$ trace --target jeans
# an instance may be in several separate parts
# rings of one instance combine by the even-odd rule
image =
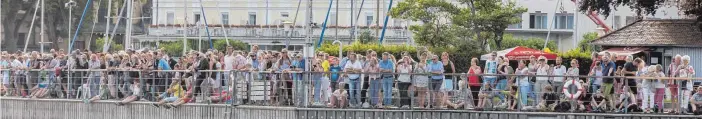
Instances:
[[[370,86],[369,88],[371,100],[371,105],[377,105],[378,103],[379,98],[378,96],[378,92],[380,91],[379,89],[381,85],[381,83],[380,79],[370,79]]]
[[[361,87],[360,82],[358,78],[354,79],[349,79],[349,83],[348,84],[350,89],[349,90],[349,99],[350,99],[349,103],[352,105],[356,105],[360,104],[360,89]]]
[[[321,81],[322,83],[321,79],[322,81],[321,77],[319,78],[312,79],[314,80],[313,84],[314,82],[314,102],[315,102],[319,103],[320,101],[322,89],[321,91]]]
[[[596,84],[592,84],[594,85],[591,85],[591,91],[589,91],[593,93],[600,89],[601,86]]]
[[[295,96],[296,102],[295,104],[299,106],[303,106],[307,105],[307,101],[305,101],[307,98],[306,94],[307,90],[306,91],[307,86],[303,80],[294,80]]]
[[[90,86],[89,85],[90,91],[90,97],[91,97],[95,96],[99,94],[100,75],[96,75],[94,74],[90,76],[89,84]]]
[[[519,98],[519,99],[521,103],[520,105],[524,106],[528,106],[528,96],[531,95],[531,86],[529,85],[523,85],[519,87],[519,93],[520,91]]]
[[[497,93],[496,93],[500,100],[505,101],[505,95],[502,94],[501,91],[506,90],[507,86],[507,79],[501,79],[503,80],[499,80],[497,84],[495,90],[496,88]]]
[[[382,81],[383,99],[383,104],[386,105],[392,105],[392,90],[394,82],[392,77],[385,77],[387,78],[383,78]]]

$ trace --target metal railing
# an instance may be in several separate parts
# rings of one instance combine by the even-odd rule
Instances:
[[[693,109],[689,100],[694,100],[696,92],[690,87],[699,85],[700,78],[638,77],[610,76],[567,76],[545,75],[471,75],[460,73],[430,74],[384,73],[355,73],[360,75],[356,80],[348,77],[354,73],[336,72],[291,72],[200,70],[196,71],[176,70],[81,70],[0,70],[3,81],[0,93],[7,97],[42,98],[80,100],[88,103],[98,100],[116,100],[128,103],[125,98],[132,96],[139,97],[133,101],[152,102],[159,104],[202,103],[216,103],[236,105],[275,106],[288,106],[318,108],[373,108],[415,110],[432,109],[542,111],[575,112],[614,112],[625,113],[646,111],[646,109],[673,110],[680,111]],[[627,86],[627,79],[636,79],[636,85]],[[565,77],[563,82],[553,81],[554,77]],[[476,76],[479,80],[469,80],[468,76]],[[410,80],[398,80],[398,78],[408,76]],[[670,81],[678,85],[668,85]],[[489,76],[494,76],[496,80],[492,80]],[[597,83],[597,79],[605,80]],[[332,77],[339,77],[335,81]],[[659,84],[664,84],[662,89]],[[546,87],[551,87],[549,91]]]

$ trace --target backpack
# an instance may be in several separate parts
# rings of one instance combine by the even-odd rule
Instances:
[[[554,111],[559,112],[566,112],[570,110],[571,108],[571,104],[568,102],[563,102],[559,103],[559,104],[555,106]]]

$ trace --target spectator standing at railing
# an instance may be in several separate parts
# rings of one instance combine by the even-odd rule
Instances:
[[[653,112],[654,104],[654,98],[652,82],[653,79],[645,79],[641,78],[643,79],[637,79],[640,81],[637,81],[637,86],[641,95],[642,101],[641,107],[645,114],[646,113],[651,113]],[[651,68],[650,66],[646,66],[646,64],[642,59],[638,58],[634,60],[634,62],[638,67],[638,71],[636,75],[638,77],[654,77],[653,72],[655,72],[655,69]]]
[[[421,53],[419,57],[419,61],[415,66],[414,70],[413,71],[413,75],[412,75],[414,79],[412,84],[417,92],[418,105],[420,109],[425,107],[426,94],[427,92],[428,81],[429,79],[428,74],[430,73],[427,66],[427,53]]]
[[[446,107],[446,101],[449,101],[449,93],[453,92],[455,83],[457,84],[457,82],[455,82],[455,80],[454,76],[450,75],[444,75],[444,78],[442,86],[442,90],[443,94],[440,107]],[[441,55],[441,60],[443,67],[444,74],[445,73],[456,73],[455,66],[452,60],[450,59],[449,54],[448,52],[442,52]]]
[[[496,52],[492,52],[491,55],[491,57],[487,60],[485,64],[484,73],[482,74],[493,75],[497,74],[498,68],[498,64],[499,66],[497,59],[498,57]],[[490,84],[493,88],[496,84],[495,83],[497,76],[483,76],[483,83]]]
[[[548,82],[549,77],[544,76],[544,75],[548,75],[549,65],[548,65],[545,57],[541,56],[538,59],[538,63],[536,66],[536,75],[539,75],[536,77],[536,81],[534,84],[534,93],[536,93],[536,97],[539,97],[534,101],[538,102],[541,102],[541,96],[542,98],[545,93],[550,93],[550,92],[542,90],[543,89],[548,85],[549,85]]]
[[[119,67],[120,62],[114,57],[118,57],[117,54],[112,55],[108,54],[107,56],[106,54],[107,62],[106,69],[108,70],[107,75],[108,84],[108,88],[110,93],[111,98],[116,99],[118,99],[118,91],[117,86],[119,81],[118,80],[116,74],[117,76],[117,72],[114,70]]]
[[[342,78],[342,74],[338,72],[341,72],[343,68],[339,64],[339,59],[337,58],[333,58],[329,60],[331,61],[330,62],[331,66],[330,65],[329,71],[331,72],[330,77],[330,83],[331,89],[332,91],[336,91],[339,88],[344,88],[342,84],[342,87],[338,87],[338,83],[343,82]]]
[[[3,51],[2,54],[2,59],[0,59],[0,69],[3,69],[2,74],[2,82],[4,86],[4,95],[2,96],[10,96],[12,93],[12,91],[10,83],[10,73],[9,73],[11,69],[9,66],[10,62],[8,61],[9,57],[6,52],[7,51]]]
[[[614,76],[614,72],[616,72],[616,64],[611,60],[610,56],[611,56],[609,52],[605,52],[603,56],[602,55],[602,60],[600,66],[604,69],[602,70],[603,76]],[[602,86],[603,92],[608,99],[608,100],[612,100],[611,99],[613,84],[615,80],[614,78],[605,78],[604,77]]]
[[[675,113],[679,112],[678,108],[676,108],[681,106],[679,106],[678,97],[678,87],[679,89],[677,82],[678,80],[668,80],[667,85],[668,83],[668,88],[670,89],[671,97],[671,103],[672,108],[671,113]],[[667,76],[671,78],[679,76],[678,75],[678,68],[680,65],[682,56],[678,54],[674,56],[672,61],[667,68],[668,68],[666,72]]]
[[[663,113],[664,106],[663,104],[664,102],[663,101],[666,94],[665,91],[665,80],[661,79],[662,78],[666,77],[664,73],[663,74],[663,69],[661,65],[659,63],[658,65],[654,65],[654,69],[656,70],[652,71],[651,70],[653,77],[657,77],[657,79],[653,79],[654,83],[653,85],[655,89],[655,92],[652,92],[655,94],[654,101],[657,106],[657,113]]]
[[[234,64],[235,58],[235,54],[232,47],[227,47],[226,54],[227,55],[223,56],[223,63],[222,61],[224,71],[223,74],[225,76],[223,80],[224,80],[224,85],[229,85],[228,82],[230,79],[230,74],[235,68]]]
[[[28,53],[26,58],[25,63],[28,69],[33,70],[40,69],[39,65],[39,61],[36,59],[40,58],[39,53],[35,51],[34,51],[30,53]],[[44,77],[39,77],[39,71],[28,71],[27,73],[26,84],[28,88],[34,87],[37,85],[38,85],[40,79]]]
[[[285,103],[286,102],[292,103],[290,98],[292,97],[292,85],[293,85],[291,81],[290,73],[288,73],[291,67],[291,62],[287,50],[283,49],[280,53],[277,59],[278,59],[277,63],[278,65],[277,67],[279,72],[284,72],[280,75],[279,80],[281,85],[282,91],[283,92],[279,93]]]
[[[361,62],[357,60],[357,56],[355,53],[351,52],[348,55],[349,60],[344,67],[344,72],[347,72],[349,85],[349,95],[350,93],[349,99],[350,99],[349,103],[350,107],[358,107],[360,104],[360,91],[361,87],[360,80],[362,80],[358,78],[362,77],[357,73],[361,73],[363,70],[363,66]]]
[[[89,63],[89,69],[94,71],[90,71],[88,83],[86,84],[89,84],[90,92],[90,97],[93,97],[98,95],[99,93],[99,88],[101,73],[101,71],[95,71],[101,69],[101,62],[98,56],[94,54],[89,57],[91,57]]]
[[[398,80],[398,87],[400,99],[400,104],[401,108],[408,109],[411,104],[412,103],[410,98],[411,98],[408,90],[412,83],[411,84],[412,80],[410,73],[414,72],[412,70],[413,68],[411,64],[412,63],[411,58],[412,57],[407,56],[403,56],[401,60],[400,64],[397,65],[396,72],[399,73],[397,80]]]
[[[521,76],[517,76],[517,83],[519,87],[519,95],[520,105],[523,107],[529,106],[528,102],[529,98],[529,95],[531,95],[531,86],[532,86],[530,81],[529,80],[529,76],[525,76],[529,74],[529,70],[526,66],[526,64],[524,60],[520,60],[519,62],[518,60],[518,66],[516,70],[515,69],[515,74]]]
[[[479,75],[482,73],[480,66],[477,65],[479,61],[480,60],[476,58],[472,58],[471,60],[469,69],[467,73],[468,75],[468,84],[471,91],[472,97],[474,98],[478,97],[478,93],[480,89],[481,86],[480,79],[478,76]],[[477,100],[473,99],[470,99],[474,102],[471,104],[476,104],[478,103]],[[517,79],[518,81],[516,82],[519,82],[519,79]],[[516,70],[515,73],[516,75]]]
[[[10,56],[10,60],[13,62],[11,63],[13,74],[13,81],[16,92],[16,94],[20,96],[25,97],[28,95],[26,91],[26,89],[27,89],[25,84],[26,82],[25,75],[26,77],[26,67],[24,63],[22,63],[22,58],[21,54],[19,54],[15,56]]]
[[[694,68],[690,65],[690,57],[687,55],[683,55],[685,56],[682,56],[681,64],[678,68],[678,77],[681,78],[681,88],[680,88],[682,95],[682,100],[680,100],[680,106],[682,110],[681,111],[684,115],[684,113],[688,113],[688,106],[690,99],[692,87],[692,83],[690,79],[694,77],[695,76],[695,72]]]
[[[498,82],[496,90],[501,93],[496,94],[500,99],[503,102],[499,105],[502,107],[508,107],[508,103],[505,96],[506,95],[501,92],[506,92],[513,84],[513,77],[511,76],[498,76]],[[498,73],[502,75],[508,75],[513,74],[514,70],[510,65],[509,67],[509,61],[508,59],[504,57],[500,57],[499,62],[500,60],[500,65],[498,69]]]
[[[383,91],[383,101],[382,105],[386,106],[385,107],[385,108],[389,108],[392,104],[392,89],[394,84],[395,84],[393,79],[395,75],[391,74],[395,71],[393,70],[395,65],[392,59],[390,59],[391,55],[390,53],[386,52],[385,51],[382,55],[382,59],[379,63],[380,72],[384,74],[380,75],[382,91]]]
[[[624,65],[623,71],[624,76],[628,76],[628,77],[632,76],[636,76],[638,69],[640,69],[639,64],[641,62],[633,62],[633,56],[629,55],[626,58],[626,62]],[[633,94],[636,95],[637,93],[637,86],[636,79],[630,78],[628,78],[624,84],[630,87]]]
[[[368,62],[364,70],[364,74],[365,72],[369,77],[370,84],[369,91],[370,95],[368,96],[370,99],[370,105],[373,107],[378,108],[382,107],[382,103],[379,103],[379,94],[381,86],[381,75],[380,68],[378,62],[379,61],[374,58],[367,60],[367,62]]]
[[[444,107],[439,107],[437,106],[442,106],[442,101],[440,100],[442,97],[440,89],[442,82],[444,79],[444,68],[443,64],[440,60],[439,62],[438,56],[434,55],[432,55],[431,62],[428,67],[430,68],[428,68],[432,75],[431,76],[430,84],[429,84],[432,96],[429,96],[432,98],[430,102],[434,103],[438,103],[436,104],[432,104],[433,108],[442,108]]]
[[[368,102],[370,102],[371,98],[369,98],[368,94],[372,94],[367,91],[370,91],[371,84],[370,75],[372,74],[363,73],[365,74],[360,74],[364,77],[363,81],[361,81],[362,86],[361,93],[361,101],[363,105],[361,106],[364,108],[368,108],[372,105]],[[369,62],[373,59],[377,57],[377,53],[374,51],[369,49],[369,50],[366,51],[366,56],[362,58],[360,58],[364,68],[369,67]]]
[[[564,82],[565,77],[564,77],[567,71],[566,65],[565,67],[563,64],[563,60],[561,57],[557,57],[555,61],[555,65],[553,66],[551,72],[552,70],[551,75],[553,75],[556,77],[553,77],[552,84],[553,88],[559,93],[556,94],[560,94],[561,92],[560,90],[563,88]]]

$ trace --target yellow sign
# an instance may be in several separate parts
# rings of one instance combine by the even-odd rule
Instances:
[[[544,51],[546,53],[552,53],[552,51],[548,48],[544,48],[543,52]]]

